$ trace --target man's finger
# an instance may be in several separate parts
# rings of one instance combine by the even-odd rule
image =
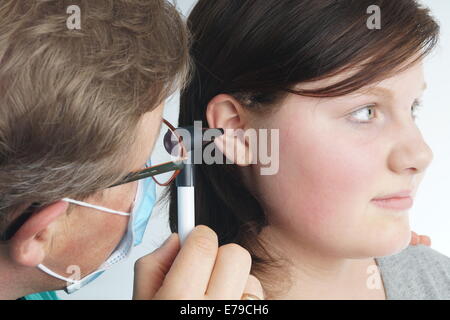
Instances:
[[[417,232],[416,234],[413,230],[411,233],[411,238],[410,245],[417,245],[418,243],[418,237]]]
[[[232,243],[219,247],[216,262],[208,286],[206,294],[207,299],[218,300],[218,299],[222,300],[226,299],[239,300],[247,282],[251,267],[251,256],[247,250],[236,244]]]
[[[179,242],[179,238],[177,234],[173,233],[162,246],[151,253],[137,260],[135,264],[135,270],[133,294],[133,299],[140,300],[148,300],[152,299],[163,283],[165,276],[169,271],[176,256],[180,249]]]
[[[260,282],[255,276],[251,275],[249,275],[243,294],[244,298],[247,293],[251,296],[249,297],[255,296],[262,300],[265,299],[264,291]]]
[[[420,235],[419,238],[419,243],[422,244],[429,246],[431,246],[431,241],[430,237],[429,237],[425,235]]]
[[[191,299],[203,299],[206,291],[207,287],[215,262],[218,249],[218,239],[216,233],[208,227],[203,225],[197,225],[194,229],[187,237],[174,262],[170,270],[167,274],[162,289],[162,294],[170,299],[178,300]]]

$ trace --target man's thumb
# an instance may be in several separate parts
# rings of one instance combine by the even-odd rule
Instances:
[[[171,267],[180,248],[179,239],[178,235],[176,233],[172,233],[170,237],[164,242],[162,246],[151,253],[138,259],[135,264],[134,284],[133,293],[133,299],[138,300],[148,300],[153,298],[153,297],[161,287],[165,277]]]

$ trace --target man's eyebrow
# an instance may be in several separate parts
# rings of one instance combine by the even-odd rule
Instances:
[[[388,98],[393,98],[393,91],[389,89],[382,87],[372,87],[365,90],[361,91],[361,93],[366,94],[376,95],[381,96]],[[427,88],[427,83],[424,82],[423,84],[422,91],[425,91]]]

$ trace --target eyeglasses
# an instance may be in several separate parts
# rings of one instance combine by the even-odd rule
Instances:
[[[146,167],[138,171],[132,172],[127,175],[119,182],[110,186],[109,188],[150,177],[160,186],[168,186],[178,175],[184,167],[184,160],[186,160],[187,151],[182,141],[182,137],[177,134],[174,126],[170,124],[171,123],[164,119],[163,120],[158,138],[154,147],[154,151],[150,160],[146,163]],[[155,165],[151,165],[151,163],[159,163]]]
[[[187,152],[181,137],[176,132],[176,130],[167,120],[163,119],[160,132],[154,149],[159,155],[153,157],[146,163],[146,167],[141,170],[129,173],[119,182],[108,187],[109,188],[150,177],[160,186],[168,186],[177,176],[181,171],[184,166],[183,162],[186,158]],[[10,239],[33,213],[41,207],[41,204],[36,202],[29,206],[24,212],[14,219],[2,234],[0,234],[0,241],[6,241]],[[158,159],[166,159],[169,161],[158,161]],[[151,162],[160,163],[152,166]]]

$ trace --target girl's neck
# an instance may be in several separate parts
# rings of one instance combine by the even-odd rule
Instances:
[[[325,254],[318,249],[310,246],[304,246],[289,238],[287,232],[282,232],[270,226],[265,228],[259,238],[271,246],[266,251],[273,252],[282,260],[286,261],[283,266],[283,270],[275,269],[271,272],[276,274],[264,276],[260,279],[269,299],[386,299],[384,288],[380,274],[374,258],[350,259]]]

